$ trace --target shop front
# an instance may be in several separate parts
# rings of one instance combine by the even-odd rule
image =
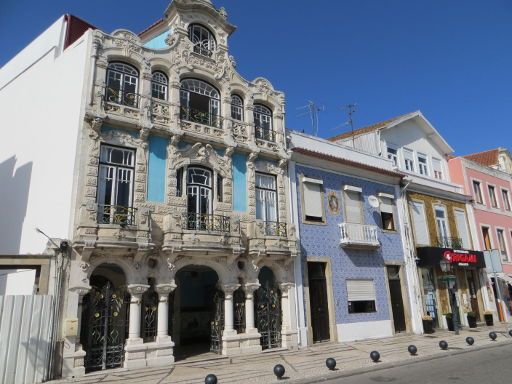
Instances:
[[[464,326],[476,326],[476,322],[483,321],[485,307],[482,292],[485,287],[485,260],[482,252],[471,250],[459,250],[437,247],[418,247],[417,251],[419,276],[422,288],[424,319],[432,318],[433,327],[453,329],[456,324]]]

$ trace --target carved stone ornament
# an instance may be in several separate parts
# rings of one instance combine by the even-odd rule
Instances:
[[[91,287],[89,286],[77,286],[69,288],[70,291],[75,293],[82,297],[84,296],[90,291]]]
[[[183,150],[177,150],[175,153],[175,167],[178,168],[184,165],[198,163],[209,166],[219,171],[223,177],[227,177],[230,173],[231,165],[229,156],[220,157],[210,144],[197,143],[192,146]]]

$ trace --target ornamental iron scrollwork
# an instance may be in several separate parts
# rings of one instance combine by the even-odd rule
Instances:
[[[262,285],[255,292],[255,302],[256,324],[258,331],[261,335],[260,342],[263,350],[281,347],[281,326],[282,322],[281,303],[281,293],[277,284],[273,281],[260,282]]]
[[[231,225],[230,218],[226,216],[210,214],[194,213],[185,213],[184,217],[186,221],[186,230],[209,231],[213,231],[220,232],[229,233],[231,229]]]
[[[264,224],[265,230],[265,234],[266,236],[270,236],[287,237],[287,227],[286,223],[280,222],[266,221]]]
[[[127,337],[128,310],[129,296],[124,287],[114,287],[109,280],[103,286],[99,287],[93,286],[88,294],[84,297],[85,319],[82,335],[83,344],[86,351],[86,355],[84,363],[86,372],[101,370],[120,367],[123,365],[125,341]]]
[[[245,319],[245,293],[241,287],[240,287],[233,292],[234,312],[234,328],[238,334],[245,333],[246,326]]]
[[[220,354],[222,351],[222,336],[224,328],[224,293],[220,289],[216,289],[213,294],[212,302],[213,304],[212,318],[210,323],[211,327],[211,338],[210,351],[216,353]]]
[[[158,295],[154,288],[154,284],[151,284],[149,289],[142,295],[142,304],[141,308],[142,314],[141,331],[141,335],[144,342],[152,342],[156,340],[157,330],[157,324],[158,302],[159,300]]]
[[[130,107],[137,108],[139,104],[140,95],[136,93],[122,90],[111,87],[105,87],[104,99],[106,103],[111,103],[118,104]]]
[[[134,225],[135,223],[136,208],[124,206],[114,205],[106,205],[98,204],[98,210],[97,219],[99,224],[117,224],[122,226],[129,225]]]
[[[189,108],[181,106],[180,109],[180,120],[197,123],[215,128],[222,128],[222,124],[223,120],[222,116],[214,114],[208,112],[193,108]]]

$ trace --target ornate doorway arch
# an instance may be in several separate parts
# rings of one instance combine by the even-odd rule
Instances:
[[[93,271],[90,280],[91,289],[84,299],[84,310],[82,314],[82,322],[81,341],[86,353],[84,364],[87,372],[122,367],[124,360],[124,349],[128,328],[128,312],[129,296],[126,290],[126,276],[121,268],[112,264],[102,264]]]

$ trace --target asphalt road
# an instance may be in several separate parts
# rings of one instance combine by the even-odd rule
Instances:
[[[399,384],[440,384],[449,383],[472,384],[503,384],[512,382],[512,344],[507,344],[503,346],[479,350],[447,357],[373,372],[326,381],[325,383],[362,384],[388,383]]]

